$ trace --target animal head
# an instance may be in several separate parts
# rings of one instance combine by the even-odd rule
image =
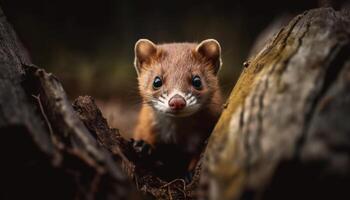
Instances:
[[[157,45],[149,40],[145,39],[141,39],[135,43],[135,66],[138,76],[139,89],[144,102],[148,104],[158,112],[166,114],[170,116],[179,117],[188,116],[194,114],[206,105],[210,104],[211,99],[215,91],[218,90],[218,81],[217,74],[222,64],[221,59],[221,48],[219,43],[213,39],[207,39],[198,44],[194,43],[173,43]]]

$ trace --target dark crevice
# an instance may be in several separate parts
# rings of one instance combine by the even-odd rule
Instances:
[[[305,30],[302,34],[298,39],[298,42],[295,50],[289,55],[287,59],[283,61],[282,67],[278,69],[279,77],[282,77],[283,73],[287,68],[291,59],[293,58],[293,56],[297,54],[300,48],[303,44],[303,40],[306,35],[309,31],[311,25],[312,19],[311,17],[310,20],[307,22]]]
[[[282,50],[283,50],[286,45],[286,41],[290,35],[296,25],[301,19],[302,17],[308,13],[309,12],[306,12],[302,14],[297,16],[294,22],[288,30],[288,31],[284,39],[283,40],[282,45],[283,43]],[[276,40],[283,31],[284,29],[283,27],[280,32],[279,31],[275,38],[272,42],[271,44],[274,46],[276,46]]]
[[[248,124],[248,126],[246,126],[246,131],[244,134],[244,130],[242,126],[243,140],[243,142],[244,148],[247,154],[246,155],[247,159],[245,159],[245,164],[247,172],[249,173],[251,166],[251,157],[253,149],[250,144],[249,141],[250,136],[251,138],[251,132],[249,129],[249,125],[253,120],[252,115],[252,111],[255,106],[255,104],[254,100],[256,99],[258,88],[259,84],[252,93],[253,96],[252,97],[250,103],[251,104],[247,106],[252,109],[248,110],[250,111],[248,114],[248,118],[246,124]]]
[[[309,128],[319,102],[320,102],[326,93],[333,84],[337,79],[339,74],[344,66],[346,61],[350,59],[350,45],[348,41],[347,41],[337,45],[330,50],[330,53],[326,60],[326,61],[330,61],[327,68],[324,73],[324,76],[320,76],[316,81],[323,81],[321,88],[315,96],[309,97],[314,99],[311,102],[309,110],[306,112],[304,126],[302,130],[301,136],[298,140],[296,144],[295,152],[295,156],[300,155],[299,153],[304,145],[306,141],[308,134]]]
[[[349,177],[324,176],[320,176],[321,170],[324,165],[322,162],[310,162],[301,164],[299,160],[292,159],[294,160],[284,161],[279,163],[274,173],[272,180],[266,185],[266,189],[260,199],[278,200],[282,199],[286,200],[305,199],[327,200],[332,199],[348,199],[349,193],[348,187],[350,182]]]
[[[262,102],[268,86],[268,76],[267,78],[264,85],[263,86],[261,94],[257,97],[258,99],[258,110],[256,118],[257,120],[257,126],[256,135],[253,141],[252,145],[254,146],[256,155],[258,156],[259,152],[261,152],[261,146],[259,142],[261,133],[262,120],[263,120],[262,118],[263,102]]]
[[[75,190],[73,180],[62,170],[52,167],[51,159],[48,155],[41,151],[40,147],[36,145],[30,134],[32,132],[22,125],[4,126],[0,128],[0,133],[2,133],[2,142],[0,146],[0,155],[3,161],[0,168],[1,176],[2,188],[0,192],[0,199],[20,199],[31,198],[40,200],[41,199],[70,199],[69,197],[74,196]],[[10,141],[16,141],[15,144]]]
[[[241,105],[241,109],[239,121],[239,129],[241,133],[242,131],[242,129],[244,125],[244,120],[245,106],[245,99],[243,99],[243,101]]]
[[[263,50],[265,51],[260,54],[263,56],[269,54],[271,49],[276,48],[278,42],[282,44],[280,50],[279,50],[280,52],[283,51],[286,46],[286,42],[290,35],[294,29],[294,28],[302,18],[304,16],[309,12],[307,11],[297,16],[286,26],[281,29],[270,43],[266,45],[268,47],[263,49],[269,49],[269,51]],[[282,41],[280,42],[279,38],[282,33],[285,33],[285,35]],[[280,55],[276,53],[275,55],[276,56],[270,59],[272,60],[276,59],[276,58]],[[260,69],[262,67],[257,67],[257,69]],[[284,30],[287,28],[289,28],[288,30]],[[292,25],[289,24],[293,23],[292,24]]]

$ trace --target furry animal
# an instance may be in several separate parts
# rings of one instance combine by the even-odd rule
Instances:
[[[138,122],[134,132],[135,145],[143,148],[148,145],[153,149],[156,155],[162,162],[165,167],[166,171],[179,171],[174,173],[174,176],[179,176],[184,171],[189,171],[193,170],[198,160],[207,139],[212,131],[221,111],[221,94],[217,75],[222,65],[220,44],[215,39],[207,39],[198,44],[196,43],[170,43],[157,45],[146,39],[140,39],[135,45],[135,67],[138,77],[139,90],[143,101],[142,107],[138,118]]]

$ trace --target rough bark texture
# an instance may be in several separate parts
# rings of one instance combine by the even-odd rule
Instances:
[[[199,166],[194,177],[190,183],[186,183],[183,179],[178,179],[168,182],[164,181],[153,175],[152,167],[156,161],[142,158],[134,149],[131,142],[122,138],[117,129],[110,129],[107,123],[91,97],[80,97],[71,105],[59,80],[53,75],[33,65],[10,25],[0,10],[0,131],[3,143],[0,150],[0,154],[3,160],[0,171],[4,187],[0,191],[0,199],[22,199],[23,197],[31,199],[140,199],[142,194],[136,191],[138,190],[144,193],[143,197],[154,197],[158,199],[192,199],[196,197],[195,191],[199,178]]]
[[[0,194],[0,199],[20,199],[24,197],[34,199],[136,199],[138,195],[127,176],[121,169],[120,164],[112,159],[112,155],[99,145],[84,125],[76,115],[59,81],[52,75],[33,66],[26,52],[19,42],[13,30],[0,9],[0,131],[2,138],[0,153],[2,160],[0,173],[1,173],[2,188]]]
[[[226,105],[225,110],[210,139],[208,148],[196,169],[192,181],[188,183],[181,179],[166,182],[155,176],[152,170],[155,161],[151,159],[145,160],[133,147],[130,141],[123,138],[116,129],[111,129],[95,104],[93,98],[86,96],[77,98],[72,106],[57,78],[32,64],[25,50],[19,42],[13,30],[0,9],[0,133],[2,137],[0,148],[1,163],[0,174],[2,185],[0,192],[0,199],[93,199],[141,199],[139,191],[151,198],[162,199],[196,199],[198,195],[206,199],[253,199],[258,198],[267,199],[310,198],[317,194],[326,199],[328,194],[348,194],[346,188],[349,184],[350,156],[350,90],[349,13],[342,13],[329,9],[317,9],[305,13],[295,18],[268,43],[261,52],[248,62]],[[201,190],[196,189],[201,178]]]
[[[285,27],[278,32],[275,36],[249,63],[243,71],[228,100],[223,113],[210,139],[205,155],[201,180],[202,186],[208,188],[208,193],[203,196],[212,199],[335,199],[341,198],[346,199],[350,197],[348,188],[350,184],[350,80],[350,24],[349,11],[337,12],[330,8],[324,8],[308,11],[296,17]]]
[[[106,121],[97,107],[92,97],[85,96],[77,98],[73,104],[73,106],[79,115],[79,117],[84,123],[90,132],[94,134],[101,145],[102,145],[113,154],[115,158],[121,161],[124,170],[135,182],[137,189],[158,199],[195,199],[197,196],[196,190],[199,179],[200,166],[197,167],[192,181],[188,183],[183,179],[177,179],[167,182],[155,176],[153,170],[153,160],[142,159],[134,149],[130,145],[131,143],[123,138],[116,129],[110,129]]]

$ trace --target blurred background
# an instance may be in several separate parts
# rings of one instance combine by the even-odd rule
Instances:
[[[208,1],[204,0],[184,1],[160,1],[102,0],[98,1],[78,0],[0,0],[0,5],[32,57],[33,63],[55,74],[61,80],[71,100],[80,95],[90,95],[95,98],[112,127],[120,128],[123,133],[130,133],[135,122],[140,103],[140,99],[138,95],[136,75],[133,65],[133,48],[136,41],[140,38],[147,38],[156,43],[175,42],[199,42],[208,38],[215,38],[220,42],[222,47],[223,67],[220,73],[220,80],[225,97],[229,94],[242,68],[242,64],[247,58],[257,36],[274,20],[282,16],[293,16],[306,10],[331,3],[335,8],[339,7],[347,1],[303,0],[259,1],[246,0],[232,1]]]

